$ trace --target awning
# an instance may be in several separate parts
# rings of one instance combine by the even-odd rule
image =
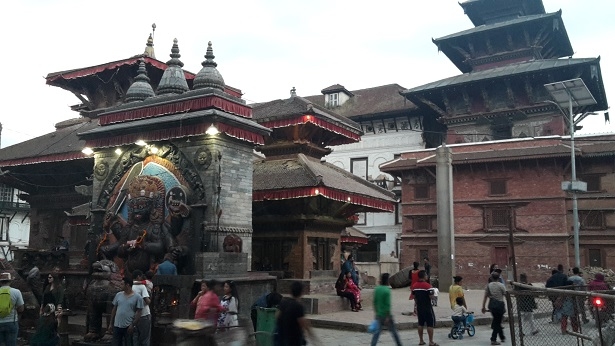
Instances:
[[[368,241],[369,237],[364,233],[357,229],[353,227],[346,227],[341,233],[341,243],[349,243],[364,244],[362,245],[368,244]]]

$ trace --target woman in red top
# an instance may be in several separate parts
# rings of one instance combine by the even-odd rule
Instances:
[[[348,272],[346,273],[345,282],[345,286],[344,291],[347,292],[351,293],[355,297],[356,303],[356,309],[353,309],[353,311],[360,310],[362,310],[360,295],[361,295],[359,287],[355,284],[352,278],[352,273]]]
[[[192,299],[191,305],[196,306],[195,319],[204,319],[212,322],[213,323],[217,323],[219,314],[223,309],[217,296],[214,291],[216,284],[214,280],[201,283],[201,290],[193,300]]]

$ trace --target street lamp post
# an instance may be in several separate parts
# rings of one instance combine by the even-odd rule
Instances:
[[[561,108],[568,107],[568,118],[571,147],[571,181],[562,183],[562,188],[572,193],[574,251],[575,259],[575,266],[580,268],[579,229],[579,225],[577,192],[582,191],[586,191],[586,183],[578,182],[576,178],[576,161],[574,135],[575,131],[575,125],[573,109],[573,105],[577,107],[587,106],[596,104],[596,101],[581,78],[546,84],[544,86],[551,95],[557,105],[564,116],[566,115]]]

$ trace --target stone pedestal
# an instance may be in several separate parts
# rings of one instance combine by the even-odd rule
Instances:
[[[196,275],[202,278],[214,278],[219,275],[229,276],[238,275],[245,275],[248,261],[248,255],[245,253],[217,252],[203,252],[195,255],[195,263]]]

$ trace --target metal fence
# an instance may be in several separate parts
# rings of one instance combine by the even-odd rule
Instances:
[[[615,345],[615,291],[604,291],[586,292],[583,287],[554,289],[538,288],[513,282],[514,289],[507,292],[507,301],[511,341],[514,346],[562,346],[566,345],[611,346]]]

